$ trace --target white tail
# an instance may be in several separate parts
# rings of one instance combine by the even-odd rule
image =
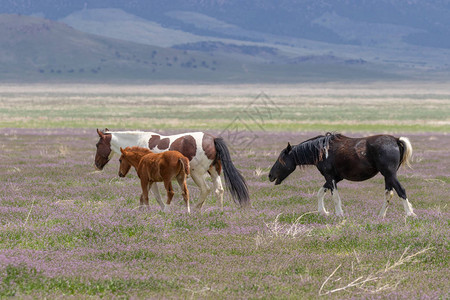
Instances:
[[[411,161],[412,153],[413,151],[412,146],[408,138],[404,137],[400,137],[399,140],[399,142],[403,144],[404,151],[400,162],[400,166],[401,166],[406,163],[407,166],[411,168]]]

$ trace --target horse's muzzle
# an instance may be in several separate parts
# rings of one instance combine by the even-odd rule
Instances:
[[[282,181],[283,180],[278,177],[272,176],[274,175],[269,174],[269,180],[270,182],[274,182],[275,180],[275,185],[277,185],[281,184]]]
[[[269,181],[272,182],[277,178],[270,174],[269,175],[268,178],[269,176]]]

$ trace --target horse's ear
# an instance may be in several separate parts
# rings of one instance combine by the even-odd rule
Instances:
[[[289,153],[292,149],[292,147],[288,141],[288,143],[287,148],[286,148],[288,152]]]
[[[103,138],[104,136],[103,132],[99,131],[98,127],[97,129],[97,132],[100,138]]]
[[[123,155],[125,151],[124,150],[121,146],[120,149],[120,150]]]
[[[105,128],[104,132],[108,132],[110,130],[107,128]]]

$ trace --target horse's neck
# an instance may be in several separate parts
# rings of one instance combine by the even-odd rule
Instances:
[[[147,155],[144,153],[139,153],[135,152],[128,156],[127,155],[127,159],[130,163],[136,170],[138,169],[139,163],[144,155]]]
[[[132,146],[148,147],[148,141],[150,136],[156,133],[146,132],[111,132],[111,150],[116,153],[120,154],[120,148],[124,148]]]
[[[318,158],[320,155],[318,150],[314,147],[310,147],[310,145],[299,144],[292,149],[292,154],[297,165],[315,165],[317,162]]]

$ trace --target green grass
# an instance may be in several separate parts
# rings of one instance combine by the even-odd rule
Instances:
[[[239,87],[236,91],[225,86],[204,86],[205,91],[212,89],[210,93],[182,93],[190,87],[180,86],[159,86],[152,87],[136,86],[133,93],[133,86],[99,87],[89,86],[79,95],[78,86],[70,86],[55,87],[49,86],[28,86],[20,87],[16,92],[0,89],[0,127],[41,128],[94,128],[98,127],[165,130],[170,129],[226,130],[279,131],[401,132],[448,132],[450,109],[450,91],[440,87],[436,90],[436,94],[430,94],[426,87],[413,94],[405,87],[400,86],[400,91],[382,90],[378,93],[369,95],[364,98],[350,88],[346,94],[339,90],[334,94],[317,94],[315,89],[306,88],[307,94],[303,95],[301,89],[288,95],[281,89],[269,85],[266,90],[250,86]],[[372,92],[363,88],[360,93]]]
[[[250,127],[237,127],[242,130],[255,129],[258,136],[250,148],[238,146],[232,158],[245,177],[250,189],[252,207],[246,210],[238,209],[226,191],[223,212],[215,195],[208,196],[202,213],[193,211],[190,215],[175,201],[169,213],[162,213],[152,196],[149,210],[138,210],[140,189],[136,175],[117,179],[117,156],[107,166],[103,172],[93,172],[93,157],[97,138],[94,128],[164,130],[172,127],[176,131],[205,128],[217,134],[261,92],[261,87],[250,86],[220,87],[215,86],[89,87],[78,93],[75,86],[4,87],[0,88],[0,122],[20,129],[2,129],[0,179],[4,183],[0,188],[0,297],[35,298],[209,298],[220,299],[275,298],[316,299],[322,294],[344,286],[361,277],[376,276],[376,280],[328,294],[332,298],[445,298],[448,293],[448,189],[448,144],[447,129],[449,106],[447,87],[418,89],[415,95],[408,88],[377,90],[367,86],[363,89],[315,87],[267,87],[266,93],[277,107],[261,119],[248,115],[242,117]],[[345,217],[335,217],[331,195],[326,194],[325,203],[330,215],[324,216],[317,214],[317,191],[324,180],[314,167],[298,169],[279,186],[268,183],[267,172],[287,139],[302,139],[316,133],[302,131],[306,129],[320,131],[339,130],[347,132],[408,132],[416,154],[412,170],[401,168],[399,176],[418,217],[405,219],[401,201],[395,196],[384,220],[377,217],[383,198],[384,181],[381,176],[359,183],[343,182],[339,185]],[[188,179],[193,208],[200,192]],[[384,106],[390,103],[396,107],[390,116]],[[44,129],[24,130],[35,125]],[[55,164],[45,168],[36,166],[48,163]],[[381,286],[388,289],[372,292]]]
[[[115,295],[125,297],[127,293],[130,289],[135,290],[144,289],[147,291],[156,293],[167,289],[168,288],[176,290],[178,285],[174,282],[146,279],[145,281],[120,279],[100,280],[85,280],[81,278],[60,277],[54,278],[48,277],[39,272],[34,268],[30,268],[23,265],[14,266],[9,264],[5,269],[5,275],[0,283],[0,297],[13,297],[18,295],[39,294],[45,295],[60,294],[68,295],[105,296]]]

